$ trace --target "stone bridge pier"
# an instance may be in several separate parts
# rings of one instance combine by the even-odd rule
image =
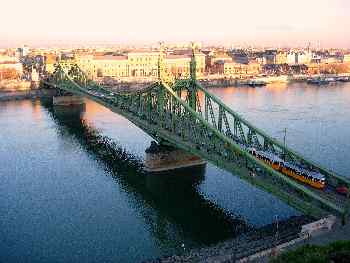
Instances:
[[[86,106],[84,101],[82,97],[74,95],[65,94],[61,96],[53,96],[52,101],[52,103],[55,114],[61,116],[59,117],[64,117],[65,120],[78,119],[76,118],[80,119],[85,111],[86,110]]]
[[[152,173],[161,173],[171,171],[180,171],[184,169],[188,170],[189,169],[202,170],[206,165],[206,161],[197,156],[172,146],[170,146],[164,143],[159,144],[152,140],[150,147],[146,149],[145,166],[145,171]]]

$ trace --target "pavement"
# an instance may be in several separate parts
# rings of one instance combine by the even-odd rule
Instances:
[[[290,246],[283,249],[283,252],[288,251],[294,250],[297,248],[307,244],[318,245],[326,245],[333,242],[340,240],[350,240],[350,222],[346,222],[348,223],[344,225],[342,225],[340,220],[337,220],[335,224],[333,226],[331,230],[321,230],[316,233],[308,238],[300,242]],[[251,261],[252,262],[263,262],[261,263],[269,262],[269,260],[271,256],[267,256],[262,258],[261,258]]]

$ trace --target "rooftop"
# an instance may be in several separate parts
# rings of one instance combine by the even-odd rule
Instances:
[[[98,55],[93,57],[95,58],[93,59],[98,60],[126,60],[129,58],[126,56],[118,56],[108,55],[104,55],[102,56]]]
[[[165,57],[168,59],[182,59],[186,58],[188,59],[192,58],[188,55],[184,54],[169,54]]]

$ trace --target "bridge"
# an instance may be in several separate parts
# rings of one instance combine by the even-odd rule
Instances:
[[[251,184],[276,196],[291,206],[304,213],[318,218],[330,214],[340,215],[343,219],[347,218],[350,204],[349,197],[342,196],[336,193],[336,187],[341,185],[350,188],[350,180],[331,171],[312,161],[308,160],[302,156],[253,125],[226,105],[218,98],[198,83],[196,77],[195,51],[192,47],[192,58],[190,64],[190,77],[186,79],[175,79],[167,73],[164,60],[164,51],[161,47],[158,62],[158,81],[141,90],[130,92],[112,92],[109,88],[90,79],[79,67],[76,63],[62,61],[58,63],[54,72],[46,79],[42,80],[43,84],[63,90],[73,94],[87,97],[108,108],[112,111],[123,116],[140,128],[160,143],[166,143],[191,153],[209,161],[221,168],[229,171]],[[275,170],[264,162],[249,153],[251,147],[278,156],[287,162],[324,175],[326,182],[326,188],[322,190],[315,189],[291,178]]]

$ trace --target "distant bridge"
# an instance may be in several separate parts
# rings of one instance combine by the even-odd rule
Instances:
[[[254,126],[227,106],[223,102],[200,85],[196,79],[196,65],[193,49],[190,70],[190,78],[175,80],[166,73],[164,62],[164,53],[161,49],[158,64],[158,81],[141,91],[117,93],[89,79],[85,73],[74,63],[59,63],[54,73],[47,79],[43,81],[45,84],[79,95],[87,97],[123,116],[140,128],[159,142],[165,142],[201,157],[237,175],[242,179],[259,188],[271,193],[292,206],[306,214],[318,217],[331,213],[345,218],[348,214],[349,204],[349,199],[336,193],[335,188],[340,185],[350,188],[350,180],[334,173],[306,158],[285,146]],[[282,158],[290,163],[321,174],[325,176],[327,188],[323,190],[318,190],[294,180],[275,170],[249,153],[247,147],[253,147],[262,151],[271,153]],[[251,170],[256,172],[257,176],[252,176]]]

